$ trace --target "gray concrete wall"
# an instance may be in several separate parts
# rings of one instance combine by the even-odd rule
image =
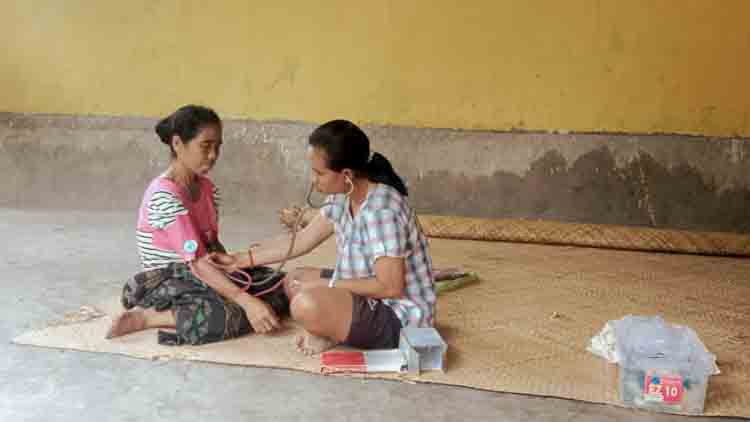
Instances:
[[[507,217],[750,233],[750,140],[653,135],[516,133],[392,127],[366,127],[374,149],[386,155],[410,184],[413,205],[422,212],[488,217]],[[0,166],[4,180],[0,184],[0,206],[19,207],[136,210],[147,182],[165,168],[170,154],[153,133],[154,119],[127,117],[77,117],[0,113]],[[306,137],[315,126],[296,122],[229,121],[225,125],[225,146],[213,177],[224,192],[225,213],[235,214],[260,203],[275,207],[301,202],[308,178],[304,157]]]

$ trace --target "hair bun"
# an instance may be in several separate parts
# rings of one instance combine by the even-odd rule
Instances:
[[[162,143],[167,144],[167,145],[171,144],[171,139],[173,134],[172,121],[172,115],[167,117],[160,120],[155,127],[155,132],[159,137]]]

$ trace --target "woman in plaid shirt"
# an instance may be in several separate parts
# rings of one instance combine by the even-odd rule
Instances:
[[[309,253],[335,233],[337,244],[337,261],[333,273],[317,268],[298,268],[288,274],[285,286],[291,301],[291,315],[306,329],[306,335],[297,339],[297,347],[306,354],[318,353],[340,343],[364,349],[384,349],[397,347],[401,328],[406,326],[431,327],[434,322],[436,296],[434,290],[432,264],[427,241],[407,200],[407,189],[386,158],[375,152],[370,159],[369,139],[362,130],[348,120],[334,120],[319,127],[309,137],[308,159],[312,167],[314,189],[329,196],[320,213],[298,235],[291,257],[296,257]],[[249,251],[232,255],[214,255],[214,260],[225,263],[228,268],[270,264],[285,259],[290,239],[286,236],[262,242]]]

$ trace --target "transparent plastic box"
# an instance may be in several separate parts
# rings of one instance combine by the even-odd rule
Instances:
[[[446,361],[447,345],[435,328],[424,328],[406,327],[401,330],[400,335],[399,349],[406,360],[406,366],[409,373],[414,374],[418,374],[423,371],[434,370],[445,372],[446,366]]]
[[[659,317],[630,317],[617,321],[616,331],[617,343],[617,352],[619,360],[619,389],[621,402],[627,406],[663,412],[691,414],[695,415],[703,413],[705,399],[710,375],[714,372],[715,356],[706,351],[705,347],[693,330],[687,327],[669,324]]]

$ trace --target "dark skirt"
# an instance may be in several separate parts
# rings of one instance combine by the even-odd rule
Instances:
[[[174,311],[176,323],[175,332],[159,330],[158,343],[165,345],[199,345],[238,337],[254,332],[243,309],[238,304],[223,298],[191,272],[187,264],[181,263],[172,263],[165,267],[140,272],[127,281],[123,289],[121,301],[126,310],[134,307],[153,308],[158,311]],[[273,285],[283,278],[284,274],[276,274],[267,266],[244,270],[249,273],[254,281],[249,293],[259,292]],[[271,306],[279,318],[289,315],[289,302],[283,288],[278,288],[259,297]]]

